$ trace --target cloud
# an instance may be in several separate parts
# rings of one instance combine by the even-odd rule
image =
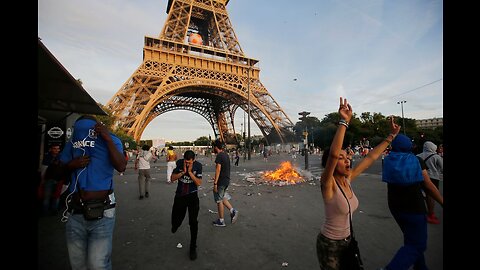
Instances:
[[[290,1],[278,1],[273,5],[267,1],[242,0],[229,2],[227,9],[236,34],[245,55],[259,60],[260,80],[292,121],[297,122],[299,111],[310,111],[311,115],[320,119],[327,114],[338,110],[339,96],[347,97],[357,114],[366,111],[400,115],[400,109],[396,102],[401,99],[407,100],[405,107],[407,117],[420,119],[443,116],[443,81],[422,87],[443,77],[443,14],[443,1],[384,1],[380,0],[352,1],[304,1],[300,4]],[[104,105],[116,93],[141,64],[144,36],[159,36],[166,19],[166,1],[147,0],[141,1],[113,0],[101,1],[91,0],[77,1],[43,0],[38,2],[38,33],[47,47],[74,77],[82,79],[84,86],[93,98]],[[163,136],[167,139],[193,140],[204,134],[213,133],[207,121],[193,112],[174,111],[158,117],[145,129],[144,136]],[[241,130],[243,111],[235,120],[236,130]],[[259,130],[252,121],[252,133],[260,134]],[[191,119],[179,126],[173,123]]]

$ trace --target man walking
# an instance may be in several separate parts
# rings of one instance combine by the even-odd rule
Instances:
[[[142,146],[142,149],[137,156],[135,163],[135,170],[138,170],[139,195],[141,201],[144,197],[149,198],[149,191],[151,179],[150,168],[151,168],[150,163],[152,159],[156,161],[156,157],[151,154],[150,147],[146,144]]]
[[[232,197],[227,193],[227,189],[230,182],[230,160],[228,156],[224,151],[224,144],[219,140],[214,141],[214,151],[217,155],[215,160],[216,166],[213,191],[214,199],[217,204],[219,218],[215,221],[213,221],[213,225],[218,227],[222,227],[226,226],[224,219],[224,206],[230,210],[231,224],[235,223],[238,217],[238,211],[233,208],[229,201]]]
[[[74,131],[70,140],[65,146],[60,155],[60,160],[71,173],[71,180],[69,185],[67,198],[68,202],[62,221],[66,222],[65,233],[70,262],[72,269],[112,269],[112,244],[115,221],[116,204],[114,192],[113,179],[114,170],[125,172],[127,162],[123,154],[123,146],[121,140],[107,129],[105,125],[92,116],[86,115],[79,118],[74,125]]]

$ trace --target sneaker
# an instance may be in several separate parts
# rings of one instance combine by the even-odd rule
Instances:
[[[225,224],[225,222],[221,222],[220,219],[215,220],[217,221],[213,221],[213,225],[217,227],[223,227],[227,226]]]
[[[238,211],[234,209],[232,213],[230,214],[231,220],[232,225],[234,223],[235,223],[238,217]]]
[[[196,248],[190,248],[190,255],[189,253],[190,260],[196,260],[197,256]]]
[[[149,193],[147,191],[145,194],[146,199],[147,198],[149,197]]]
[[[433,214],[431,215],[427,215],[427,222],[431,224],[440,224],[440,222],[437,217]]]
[[[139,196],[139,199],[142,200],[143,200],[144,196]]]

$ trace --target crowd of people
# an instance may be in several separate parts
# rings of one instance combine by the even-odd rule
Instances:
[[[344,138],[353,114],[352,106],[341,97],[338,113],[341,118],[330,146],[323,151],[321,164],[324,168],[320,180],[322,200],[325,211],[324,221],[316,241],[316,251],[320,269],[346,269],[342,256],[351,241],[350,220],[360,204],[351,183],[376,160],[382,158],[382,179],[387,185],[388,208],[404,236],[404,243],[383,269],[426,269],[424,254],[427,243],[427,223],[436,224],[441,223],[434,213],[435,201],[443,207],[443,198],[439,191],[439,184],[443,179],[443,147],[427,140],[423,145],[423,152],[416,155],[412,152],[413,147],[411,139],[399,133],[401,127],[390,117],[391,133],[381,142],[372,149],[367,141],[362,142],[362,158],[353,164],[353,156],[361,150],[344,144]],[[111,269],[112,244],[116,204],[113,181],[114,172],[124,173],[129,158],[124,149],[121,141],[93,116],[82,116],[75,123],[72,138],[61,150],[59,144],[52,144],[41,165],[41,178],[39,191],[43,214],[63,210],[62,221],[66,223],[66,237],[70,263],[73,269]],[[167,183],[177,183],[171,215],[171,232],[175,234],[185,218],[187,212],[190,231],[189,258],[194,261],[197,257],[198,215],[200,208],[198,191],[203,182],[202,177],[203,164],[196,160],[196,153],[191,150],[184,151],[183,158],[178,158],[175,150],[171,145],[165,153]],[[214,227],[226,227],[225,208],[227,208],[231,225],[237,221],[240,212],[231,204],[232,197],[227,191],[230,184],[230,168],[231,160],[221,140],[216,140],[212,146],[215,154],[215,174],[213,178],[212,198],[218,209],[218,218],[211,222]],[[150,162],[156,162],[160,156],[158,150],[154,151],[145,143],[134,155],[134,167],[138,174],[138,198],[142,200],[150,197]],[[234,165],[238,166],[240,153],[234,150]],[[296,150],[293,146],[290,152],[292,159],[296,159]],[[268,154],[264,148],[264,160],[268,162]],[[61,202],[62,195],[66,202]]]

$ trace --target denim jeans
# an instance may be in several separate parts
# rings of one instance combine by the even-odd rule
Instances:
[[[54,210],[54,211],[58,210],[59,202],[59,198],[55,198],[54,194],[56,189],[57,181],[52,179],[47,179],[44,184],[44,190],[43,209],[44,213],[46,213],[50,210]]]
[[[387,266],[387,270],[408,270],[412,265],[414,270],[424,270],[428,269],[425,262],[424,253],[427,247],[427,223],[425,214],[420,214],[398,213],[392,212],[392,214],[403,233],[404,239],[404,245],[400,248]]]
[[[67,246],[69,254],[70,263],[73,270],[98,270],[103,269],[108,270],[112,269],[111,259],[112,247],[113,233],[115,221],[115,208],[104,210],[104,216],[102,219],[90,221],[85,220],[82,214],[69,214],[68,220],[66,224],[66,232]]]

